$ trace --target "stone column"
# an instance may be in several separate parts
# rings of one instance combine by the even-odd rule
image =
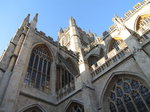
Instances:
[[[84,107],[85,112],[97,112],[97,107],[96,103],[97,101],[95,97],[96,97],[95,94],[95,90],[91,82],[91,77],[92,79],[88,65],[88,63],[82,59],[82,55],[81,54],[80,59],[81,59],[79,63],[80,74],[81,74],[79,78],[77,80],[76,85],[78,88],[82,87],[82,96]]]
[[[150,82],[150,68],[149,70],[150,64],[150,57],[146,54],[142,48],[142,47],[136,39],[138,37],[136,37],[128,32],[127,31],[123,31],[123,33],[121,35],[122,39],[125,41],[128,46],[128,47],[133,54],[134,57],[137,63],[144,73],[149,80]]]
[[[81,76],[82,86],[82,96],[84,107],[85,112],[97,112],[97,107],[96,102],[97,102],[95,94],[95,90],[91,82],[91,75],[89,70],[85,70],[87,71],[82,72]]]
[[[51,86],[50,84],[51,91],[50,91],[54,97],[55,98],[56,98],[56,69],[55,62],[54,60],[51,64],[51,70],[50,74],[51,72],[50,82]],[[55,100],[57,99],[53,99]]]
[[[97,107],[97,100],[95,95],[95,91],[94,88],[92,88],[88,86],[85,84],[84,86],[83,84],[82,93],[83,91],[82,96],[84,107],[84,111],[87,112],[98,112]]]

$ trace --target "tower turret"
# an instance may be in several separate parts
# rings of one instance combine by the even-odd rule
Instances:
[[[94,35],[89,29],[88,34],[90,37],[94,37]]]
[[[34,30],[36,27],[36,26],[38,19],[38,14],[37,12],[35,16],[31,22],[31,26]]]
[[[29,23],[29,20],[30,14],[28,14],[27,17],[26,16],[22,23],[21,27],[23,27]]]
[[[81,43],[79,38],[80,38],[79,32],[78,31],[78,27],[77,27],[75,19],[72,17],[71,17],[69,21],[69,27],[70,31],[69,29],[70,37],[70,47],[71,45],[70,49],[75,52],[79,52],[79,51],[81,48]]]
[[[69,26],[76,26],[76,22],[74,18],[72,17],[71,17],[69,22]]]
[[[58,33],[58,37],[59,36],[64,32],[62,28],[61,27]]]

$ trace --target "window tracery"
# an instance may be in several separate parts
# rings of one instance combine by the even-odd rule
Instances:
[[[51,58],[52,58],[47,47],[43,45],[38,45],[40,46],[36,46],[32,51],[31,56],[30,58],[28,67],[26,75],[24,82],[25,84],[33,87],[46,92],[49,92],[50,88],[50,72],[51,62]]]
[[[78,75],[78,70],[76,66],[73,61],[69,58],[67,58],[66,61],[69,67],[70,71],[74,72],[75,75]]]
[[[150,14],[145,14],[147,15],[140,16],[137,22],[136,30],[138,30],[149,24],[150,24]]]
[[[56,67],[57,71],[57,76],[56,87],[56,91],[58,91],[63,88],[67,86],[69,89],[72,85],[70,84],[74,84],[74,77],[67,71],[69,70],[66,70],[63,66],[57,65],[57,69]]]
[[[44,112],[42,110],[37,107],[33,107],[31,108],[30,108],[22,112]]]
[[[77,103],[72,103],[68,108],[66,112],[84,112],[84,109],[82,105]]]
[[[143,83],[143,82],[136,79],[125,77],[119,77],[118,76],[111,86],[112,89],[110,90],[109,95],[108,102],[109,104],[109,108],[110,112],[149,112],[150,110],[150,89],[147,88]]]
[[[119,44],[123,43],[123,40],[121,39],[112,39],[110,44],[109,51],[113,50],[114,49],[118,50],[116,51],[120,50]]]

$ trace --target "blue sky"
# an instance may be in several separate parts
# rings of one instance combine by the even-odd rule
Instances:
[[[0,3],[0,56],[9,43],[10,39],[15,35],[15,33],[21,24],[22,21],[29,12],[31,14],[30,19],[31,20],[35,14],[35,13],[39,13],[38,23],[37,26],[38,30],[40,30],[46,33],[46,35],[50,36],[54,38],[54,40],[57,40],[57,35],[60,28],[60,27],[65,28],[69,27],[68,26],[68,22],[70,17],[73,16],[76,20],[77,25],[83,29],[87,32],[88,32],[89,28],[93,33],[97,33],[99,36],[113,24],[112,19],[116,13],[119,17],[123,17],[125,12],[132,9],[132,8],[137,2],[141,2],[141,0],[1,0]]]

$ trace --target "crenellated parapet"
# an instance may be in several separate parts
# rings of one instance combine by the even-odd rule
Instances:
[[[150,0],[145,0],[141,2],[138,2],[133,8],[133,10],[128,10],[130,11],[126,12],[123,18],[121,18],[123,21],[124,22],[130,18],[131,16],[137,12],[148,3],[150,2]]]
[[[124,14],[124,17],[120,18],[123,23],[125,23],[129,18],[130,20],[130,16],[131,17],[136,13],[142,8],[149,3],[150,3],[150,0],[145,0],[141,2],[139,2],[134,6],[132,10],[130,10]],[[113,32],[116,30],[117,30],[117,28],[116,24],[114,24],[110,26],[107,32],[106,30],[101,37],[103,39],[107,37]]]

